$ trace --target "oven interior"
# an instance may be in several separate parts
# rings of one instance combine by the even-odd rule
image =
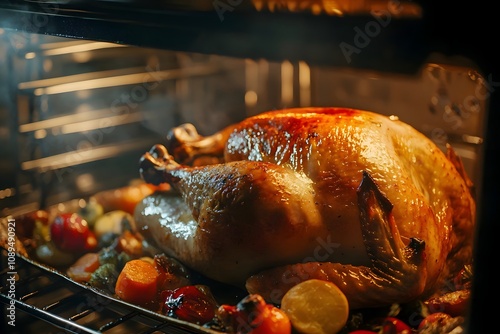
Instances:
[[[18,27],[9,21],[0,30],[0,205],[2,216],[15,215],[130,184],[139,178],[138,165],[140,156],[154,144],[164,142],[167,131],[177,124],[194,123],[202,135],[208,135],[230,124],[264,111],[292,107],[321,106],[338,106],[365,109],[400,118],[428,136],[442,148],[449,143],[455,148],[476,188],[478,202],[486,201],[489,189],[483,177],[489,175],[488,157],[485,144],[490,133],[492,101],[491,76],[493,69],[485,68],[482,60],[466,55],[438,51],[426,53],[416,44],[414,53],[408,50],[410,42],[400,43],[399,35],[380,35],[381,44],[374,45],[378,35],[373,35],[373,48],[358,48],[361,60],[354,64],[346,63],[346,54],[325,56],[324,51],[331,51],[330,35],[320,34],[317,40],[309,40],[308,28],[302,37],[298,28],[284,24],[292,14],[272,2],[254,2],[250,5],[217,8],[187,1],[184,6],[170,2],[170,6],[153,12],[148,1],[138,21],[130,24],[135,2],[96,1],[86,8],[87,24],[82,24],[79,17],[69,15],[80,4],[53,2],[50,8],[37,2],[38,9],[31,17],[20,13],[20,8],[6,7],[0,10],[33,20],[42,10],[47,23],[37,29]],[[26,263],[22,267],[28,278],[22,287],[27,301],[31,293],[43,295],[22,311],[20,317],[29,332],[39,327],[51,331],[61,328],[71,332],[93,332],[77,323],[87,316],[102,324],[118,322],[121,326],[110,325],[116,332],[125,331],[182,333],[193,329],[166,328],[153,316],[136,310],[113,314],[113,304],[83,291],[68,291],[63,299],[46,304],[38,302],[57,290],[73,289],[59,277],[51,277]],[[241,19],[250,22],[249,13],[257,12],[266,25],[276,15],[284,14],[283,26],[300,35],[297,42],[290,42],[282,30],[271,30],[268,44],[264,39],[258,49],[245,46],[244,41],[254,46],[263,31],[240,32],[234,21]],[[208,12],[212,21],[204,40],[194,38],[185,26],[197,20],[207,21]],[[311,1],[324,7],[307,7],[306,19],[339,19],[335,12],[326,14],[326,2]],[[66,302],[78,309],[72,315],[66,316],[54,311]],[[270,44],[276,36],[282,36],[291,46],[284,51]],[[373,12],[361,21],[350,21],[350,27],[369,27],[366,23],[375,22]],[[122,15],[130,29],[116,38],[114,34],[122,27],[118,15]],[[427,8],[424,3],[421,7],[407,7],[406,15],[415,15]],[[390,63],[390,59],[401,50],[407,58]],[[354,28],[341,36],[354,44]],[[412,19],[406,31],[414,31],[421,21]],[[98,299],[98,307],[87,307],[89,298]],[[406,16],[400,22],[393,16],[394,25],[407,26]],[[66,31],[61,26],[64,18],[73,20]],[[115,15],[106,23],[96,15]],[[192,20],[185,24],[176,21],[187,17]],[[307,43],[308,51],[300,49],[301,43]],[[387,3],[378,3],[379,8],[386,10]],[[143,32],[156,31],[155,38]],[[361,7],[340,9],[355,11]],[[381,54],[379,50],[388,50],[388,55]],[[235,27],[234,36],[227,30]],[[128,322],[127,317],[141,319]]]
[[[12,79],[2,87],[3,146],[2,185],[2,206],[7,210],[21,206],[46,206],[124,185],[138,177],[138,157],[154,144],[164,142],[168,130],[174,126],[186,123],[194,123],[202,135],[208,135],[244,118],[268,110],[295,107],[320,106],[337,106],[371,110],[387,115],[396,115],[431,138],[443,149],[450,142],[461,157],[468,173],[476,185],[480,186],[483,135],[488,101],[482,97],[486,91],[486,82],[479,70],[466,61],[461,64],[437,57],[428,59],[415,74],[399,74],[312,64],[302,61],[273,61],[147,48],[95,41],[79,40],[43,35],[30,35],[3,30],[2,71]]]

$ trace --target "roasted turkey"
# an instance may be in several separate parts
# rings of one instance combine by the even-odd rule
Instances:
[[[210,136],[202,137],[190,123],[169,131],[165,145],[156,145],[140,159],[140,173],[146,182],[154,184],[169,183],[172,190],[147,196],[136,208],[135,217],[143,233],[156,243],[161,250],[211,279],[246,288],[248,292],[261,294],[268,302],[279,303],[285,292],[300,281],[316,278],[332,281],[345,293],[352,309],[401,303],[434,293],[472,259],[475,206],[471,181],[467,176],[460,159],[449,145],[445,153],[425,136],[396,117],[389,117],[368,111],[340,108],[299,108],[266,112],[246,119]]]

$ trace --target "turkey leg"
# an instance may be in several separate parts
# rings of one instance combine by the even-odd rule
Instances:
[[[244,286],[245,280],[259,269],[296,262],[315,245],[317,235],[327,234],[315,197],[315,192],[312,181],[304,175],[287,168],[272,163],[251,161],[238,161],[195,167],[179,165],[162,145],[156,145],[142,157],[140,170],[145,182],[156,184],[167,182],[181,195],[197,225],[193,233],[193,243],[174,251],[184,259],[190,259],[191,263],[186,264],[208,274],[212,278],[235,285]],[[220,265],[231,269],[220,270],[211,265],[214,259],[218,260]]]
[[[175,127],[168,132],[167,136],[166,149],[170,152],[177,162],[188,165],[191,165],[197,158],[204,157],[211,157],[219,159],[219,162],[222,162],[225,145],[234,126],[230,126],[210,136],[205,137],[200,135],[193,124],[188,123]]]

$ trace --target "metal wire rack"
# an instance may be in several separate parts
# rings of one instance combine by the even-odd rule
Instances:
[[[7,251],[2,248],[1,255],[2,269],[0,276],[2,284],[0,288],[0,302],[4,303],[3,311],[5,312],[2,333],[87,333],[91,334],[102,333],[169,333],[173,334],[198,333],[217,333],[212,330],[193,325],[117,300],[89,287],[75,282],[56,270],[41,265],[21,255],[15,255],[15,271],[7,265]],[[9,305],[14,305],[15,313],[15,326],[8,324]],[[15,281],[7,281],[15,276]]]

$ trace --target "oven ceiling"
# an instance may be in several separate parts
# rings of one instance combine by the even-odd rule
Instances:
[[[421,14],[425,8],[415,2],[391,1],[343,1],[311,0],[305,1],[291,0],[269,1],[265,0],[165,1],[34,1],[0,1],[0,27],[36,33],[182,51],[271,60],[302,60],[319,65],[345,66],[394,72],[411,73],[418,71],[436,45],[443,47],[442,43],[430,44],[428,39],[429,23]]]

